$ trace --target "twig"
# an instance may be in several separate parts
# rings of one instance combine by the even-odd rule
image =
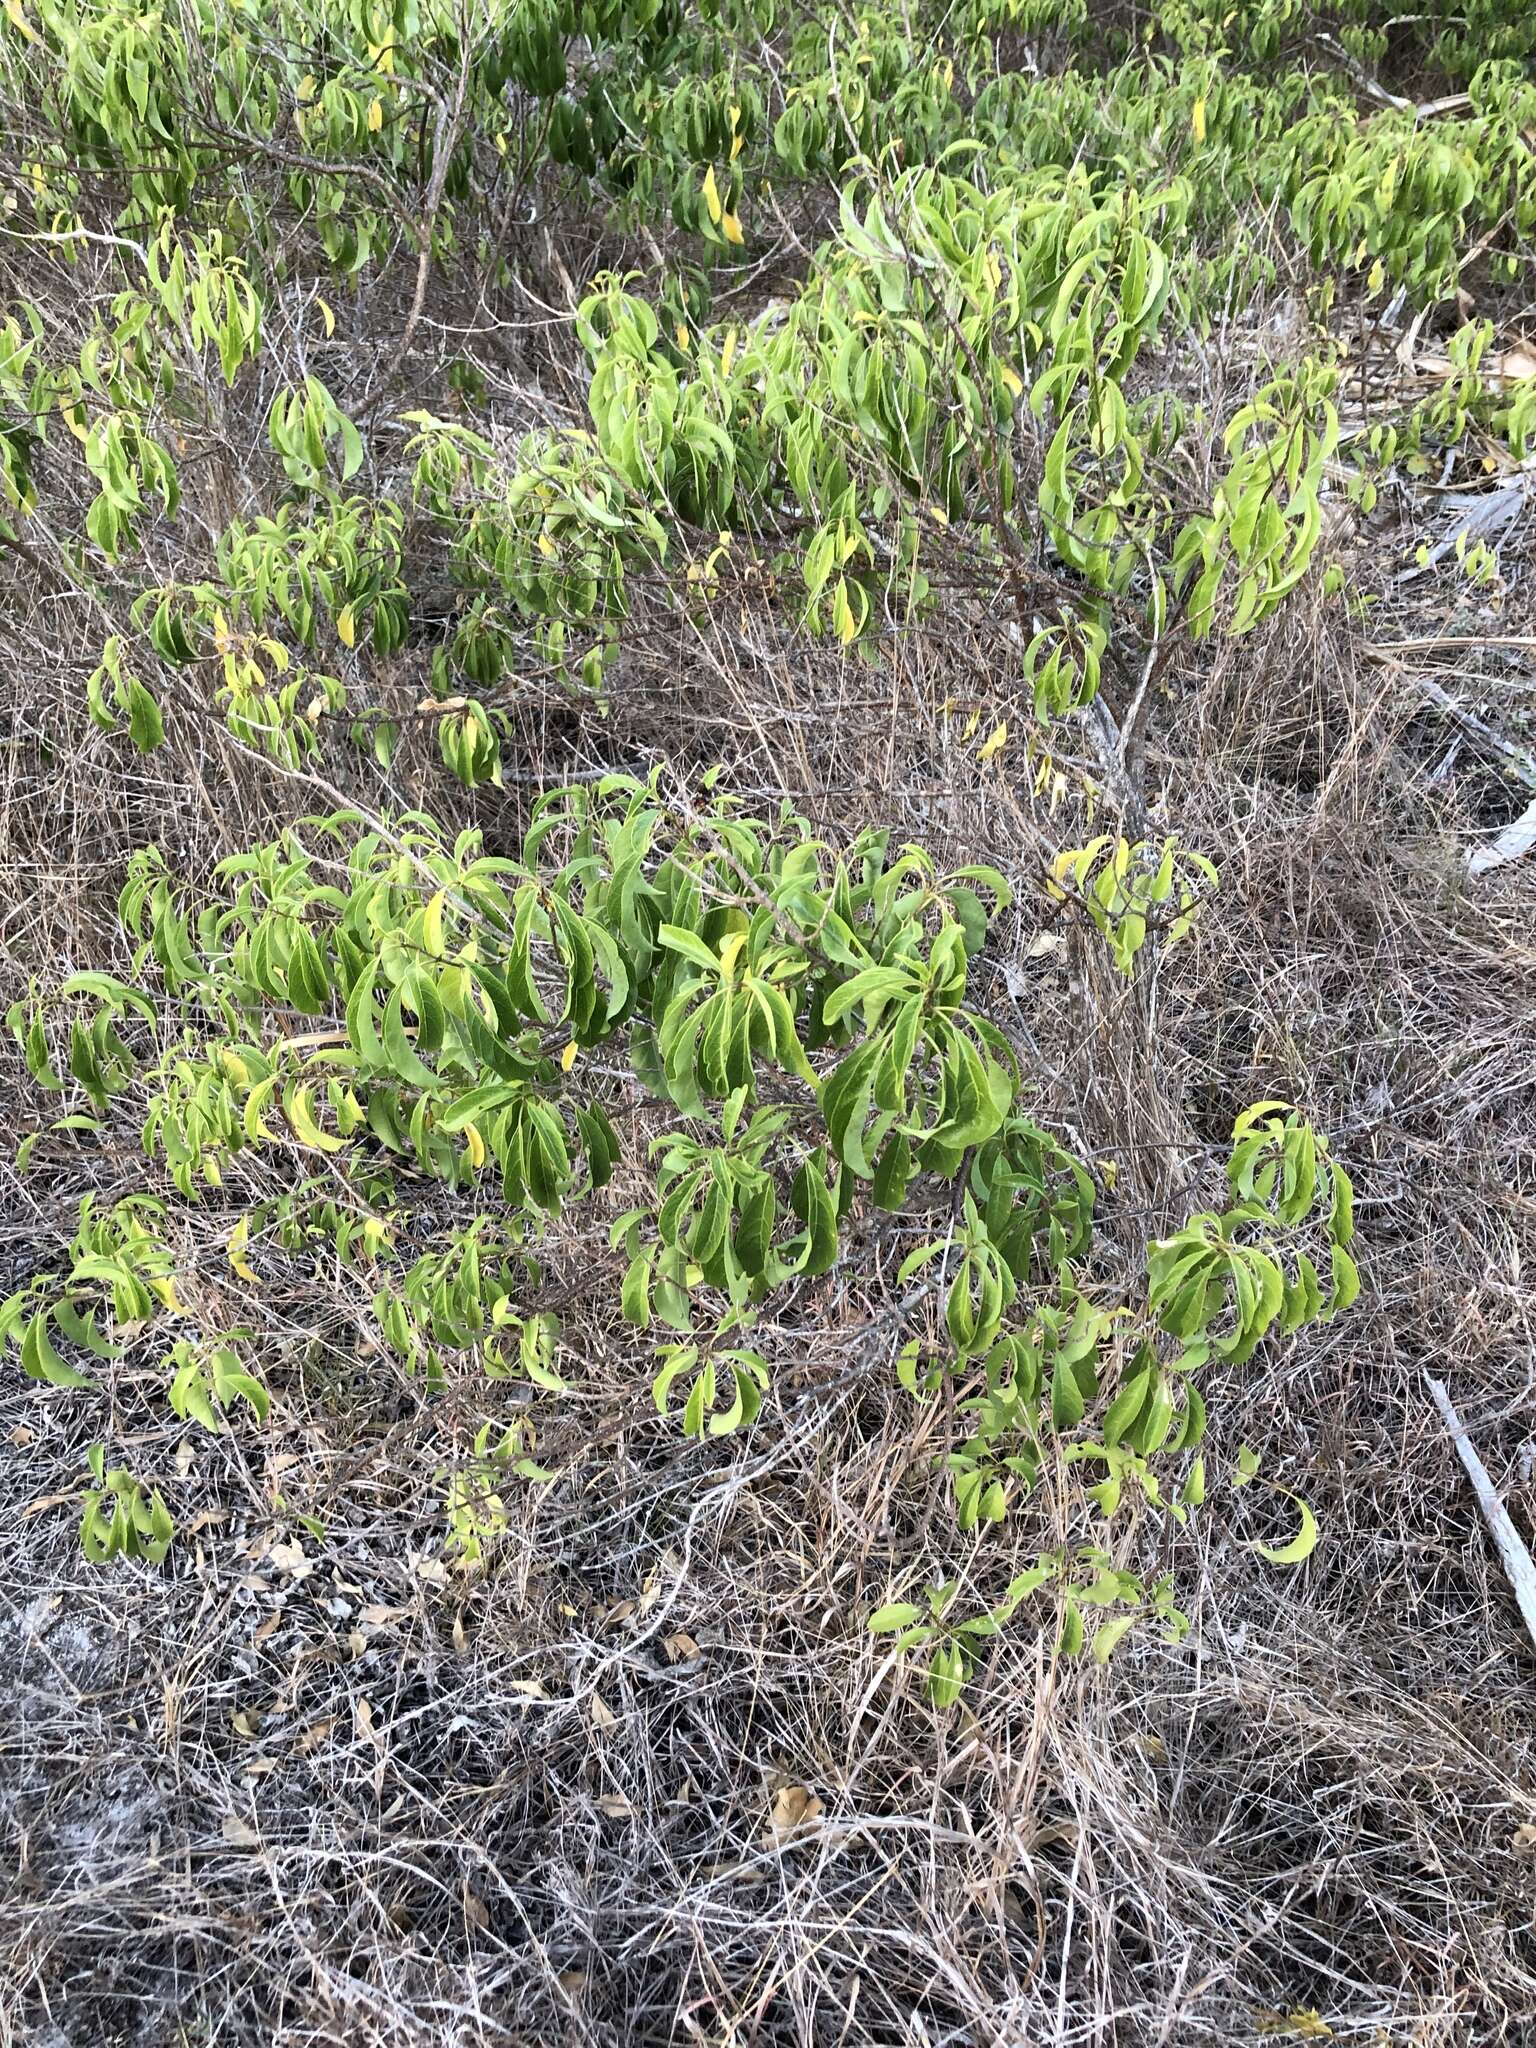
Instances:
[[[1522,858],[1536,846],[1536,799],[1520,815],[1504,827],[1493,839],[1470,850],[1467,856],[1467,871],[1470,876],[1475,876]]]
[[[1480,1507],[1521,1610],[1532,1644],[1536,1647],[1536,1563],[1505,1508],[1478,1453],[1471,1442],[1443,1382],[1426,1374],[1426,1383],[1470,1479]]]
[[[1417,103],[1401,95],[1393,93],[1368,74],[1334,37],[1321,31],[1312,38],[1315,44],[1323,48],[1350,77],[1363,94],[1381,104],[1403,112],[1418,114]]]
[[[27,543],[18,537],[0,529],[0,545],[11,551],[43,578],[51,582],[57,581],[58,573]],[[73,589],[74,585],[66,581],[64,588]]]
[[[1467,649],[1491,647],[1536,651],[1536,636],[1470,635],[1461,636],[1433,635],[1382,643],[1367,643],[1363,650],[1367,658],[1375,660],[1391,660],[1404,652],[1462,648]]]
[[[1416,119],[1420,120],[1451,113],[1458,113],[1469,110],[1472,104],[1471,95],[1466,92],[1459,92],[1433,99],[1418,102],[1414,110]]]
[[[408,355],[423,311],[433,257],[433,245],[452,160],[463,133],[470,74],[470,46],[466,40],[453,102],[441,104],[433,139],[433,165],[421,220],[414,230],[418,248],[418,260],[411,302],[400,338],[374,384],[355,409],[355,419],[367,419],[384,402]]]
[[[1452,694],[1428,678],[1413,671],[1397,660],[1393,649],[1366,649],[1368,656],[1393,667],[1428,701],[1449,715],[1466,730],[1475,735],[1508,763],[1510,772],[1532,789],[1536,789],[1536,754],[1508,738],[1457,700]]]

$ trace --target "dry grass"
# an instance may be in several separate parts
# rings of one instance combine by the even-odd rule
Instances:
[[[648,1409],[643,1361],[613,1315],[611,1274],[574,1235],[551,1254],[588,1360],[540,1451],[558,1482],[511,1495],[514,1523],[485,1580],[463,1586],[442,1567],[437,1475],[511,1391],[465,1383],[433,1403],[358,1345],[363,1296],[347,1274],[275,1296],[265,1346],[280,1401],[270,1428],[195,1445],[123,1375],[114,1416],[7,1376],[0,1394],[7,1534],[0,1648],[13,1680],[0,1753],[0,2040],[33,2048],[489,2048],[552,2043],[1009,2047],[1253,2042],[1321,2018],[1339,2041],[1435,2048],[1536,2039],[1536,1734],[1527,1643],[1420,1375],[1444,1373],[1518,1519],[1531,1522],[1536,1081],[1529,879],[1512,868],[1466,884],[1459,849],[1524,802],[1399,669],[1362,660],[1363,627],[1302,595],[1273,627],[1182,666],[1154,720],[1156,812],[1220,863],[1220,901],[1133,1005],[1078,952],[1027,953],[1049,914],[1032,896],[997,965],[996,1014],[1037,1048],[1040,1117],[1120,1170],[1110,1260],[1201,1198],[1239,1105],[1284,1095],[1311,1109],[1356,1177],[1366,1293],[1350,1318],[1211,1387],[1219,1455],[1247,1440],[1318,1508],[1325,1540],[1304,1571],[1276,1573],[1243,1546],[1275,1522],[1263,1499],[1214,1509],[1169,1549],[1196,1623],[1177,1651],[1134,1640],[1106,1672],[1059,1664],[1027,1628],[1004,1638],[959,1711],[940,1715],[861,1627],[868,1607],[940,1563],[986,1589],[1060,1529],[1049,1486],[997,1549],[955,1536],[932,1458],[947,1425],[895,1386],[881,1298],[844,1267],[765,1332],[777,1398],[746,1441],[694,1448]],[[957,607],[942,629],[867,666],[777,636],[754,617],[720,640],[660,614],[641,631],[607,721],[530,687],[517,781],[479,816],[506,839],[536,781],[611,762],[723,760],[735,787],[796,800],[835,830],[870,818],[1032,876],[1041,830],[1069,841],[1081,818],[1037,811],[1017,755],[980,770],[953,695],[1007,712],[1007,650],[985,613]],[[10,976],[112,960],[122,859],[149,840],[192,875],[326,795],[251,759],[184,705],[147,763],[80,714],[98,622],[20,575],[1,596],[11,654],[0,844]],[[165,1567],[88,1568],[74,1539],[83,1448],[121,1417],[144,1466],[170,1475],[183,1536]],[[11,1285],[55,1256],[86,1185],[136,1186],[139,1159],[53,1140],[24,1179],[0,1167]],[[458,805],[416,734],[387,784],[338,737],[324,775],[366,803]],[[1491,655],[1452,674],[1483,717],[1517,733],[1533,672]],[[1415,619],[1372,613],[1372,638],[1468,627],[1449,571],[1412,587]],[[1356,543],[1363,576],[1402,556],[1411,500]],[[1530,630],[1530,571],[1510,545],[1501,632]],[[1146,1523],[1122,1537],[1128,1560],[1153,1564],[1166,1537]],[[400,700],[421,688],[421,648],[401,657]],[[15,1126],[36,1115],[14,1060]],[[1105,1021],[1078,1029],[1086,981]]]

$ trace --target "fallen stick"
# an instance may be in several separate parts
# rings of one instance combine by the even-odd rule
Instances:
[[[1445,1384],[1426,1374],[1426,1383],[1446,1425],[1462,1463],[1467,1472],[1534,1645],[1536,1641],[1536,1563],[1510,1517],[1449,1396]]]
[[[1368,659],[1390,660],[1403,652],[1494,647],[1536,651],[1536,637],[1505,635],[1435,635],[1378,643],[1367,643],[1363,649]]]
[[[1533,801],[1520,816],[1507,825],[1494,839],[1470,850],[1467,856],[1468,875],[1476,876],[1504,864],[1521,858],[1536,847],[1536,801]]]
[[[1512,774],[1536,790],[1536,754],[1508,738],[1463,705],[1449,692],[1428,677],[1410,669],[1385,647],[1366,648],[1368,658],[1393,668],[1427,701],[1443,711],[1506,761]]]

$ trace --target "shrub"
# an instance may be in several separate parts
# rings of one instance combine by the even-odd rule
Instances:
[[[1228,1203],[1148,1248],[1143,1293],[1109,1300],[1090,1278],[1096,1188],[1088,1169],[1031,1120],[1017,1053],[970,993],[972,970],[1012,892],[984,867],[944,872],[922,851],[867,832],[836,850],[791,812],[767,821],[718,796],[699,807],[618,777],[539,798],[518,859],[489,855],[473,830],[451,840],[421,816],[373,827],[358,813],[315,818],[221,866],[205,901],[187,896],[152,853],[136,858],[119,909],[134,950],[134,982],[81,972],[11,1013],[33,1075],[47,1089],[77,1088],[109,1124],[140,1100],[142,1145],[163,1193],[84,1203],[68,1268],[29,1282],[0,1313],[28,1375],[77,1390],[125,1347],[160,1350],[171,1408],[216,1431],[243,1405],[259,1423],[272,1395],[244,1361],[250,1328],[212,1327],[179,1296],[172,1204],[217,1217],[246,1326],[262,1321],[262,1257],[321,1245],[369,1275],[378,1342],[433,1388],[470,1363],[556,1402],[563,1391],[558,1318],[545,1306],[539,1246],[550,1219],[577,1208],[623,1257],[612,1270],[624,1319],[655,1342],[654,1400],[693,1436],[725,1436],[758,1418],[773,1370],[752,1339],[760,1313],[850,1259],[888,1299],[899,1377],[920,1400],[952,1384],[967,1436],[946,1458],[960,1527],[1001,1522],[1052,1452],[1096,1475],[1085,1496],[1107,1520],[1128,1490],[1177,1520],[1204,1496],[1202,1370],[1347,1307],[1355,1292],[1348,1180],[1304,1119],[1263,1103],[1237,1121]],[[1025,1575],[1064,1605],[1066,1646],[1081,1643],[1083,1607],[1111,1608],[1092,1640],[1103,1655],[1142,1608],[1178,1626],[1169,1591],[1110,1567],[1101,1543]],[[162,1553],[171,1531],[165,1502],[122,1470],[88,1502],[83,1535],[92,1555]],[[1195,905],[1173,893],[1172,850],[1148,864],[1124,845],[1104,873],[1137,869],[1137,908],[1118,913],[1117,956],[1128,971],[1141,943],[1174,943]],[[930,1650],[934,1696],[950,1696],[976,1645],[1023,1597],[1018,1584],[991,1617],[876,1616]],[[411,1259],[410,1188],[425,1178],[460,1192],[470,1219]],[[477,1558],[492,1490],[455,1478],[447,1507],[458,1550]],[[597,1051],[621,1051],[652,1105],[626,1143],[623,1095]],[[866,1226],[875,1210],[901,1214],[919,1240],[894,1269]],[[282,1190],[250,1205],[231,1198],[259,1156]],[[1071,899],[1097,924],[1115,916],[1114,900],[1094,884]],[[481,1458],[534,1477],[519,1440]],[[616,1175],[641,1196],[612,1217],[602,1197]],[[1093,847],[1074,863],[1078,888],[1090,882]]]

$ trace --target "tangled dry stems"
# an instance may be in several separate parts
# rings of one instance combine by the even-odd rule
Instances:
[[[1367,1293],[1349,1320],[1229,1375],[1212,1400],[1221,1455],[1247,1439],[1317,1507],[1327,1538],[1303,1574],[1277,1577],[1242,1545],[1267,1530],[1262,1500],[1182,1534],[1165,1558],[1132,1526],[1127,1557],[1177,1569],[1196,1627],[1176,1651],[1134,1640],[1106,1672],[1061,1665],[1029,1634],[1004,1636],[958,1712],[937,1714],[861,1620],[932,1561],[985,1588],[1008,1567],[954,1532],[930,1458],[949,1424],[895,1387],[889,1309],[840,1268],[763,1332],[777,1400],[745,1442],[691,1447],[654,1414],[600,1254],[573,1233],[551,1251],[586,1368],[540,1453],[558,1482],[508,1494],[514,1522],[484,1580],[463,1584],[442,1566],[437,1475],[516,1391],[464,1384],[432,1404],[364,1341],[355,1277],[275,1303],[267,1342],[283,1398],[269,1429],[200,1443],[177,1494],[184,1538],[164,1568],[85,1566],[74,1535],[88,1416],[66,1397],[6,1382],[0,1436],[10,1528],[0,1630],[13,1683],[3,1756],[0,2039],[37,2048],[252,2042],[294,2048],[478,2048],[511,2043],[1230,2044],[1323,2018],[1340,2041],[1472,2045],[1536,2038],[1530,1653],[1420,1376],[1444,1372],[1517,1516],[1531,1517],[1533,1123],[1529,888],[1516,869],[1466,882],[1460,851],[1524,800],[1415,685],[1431,673],[1518,734],[1530,668],[1491,653],[1368,664],[1363,641],[1486,629],[1445,572],[1359,620],[1305,595],[1259,633],[1182,663],[1153,719],[1155,812],[1220,861],[1224,888],[1193,939],[1130,996],[1035,898],[994,971],[1039,1078],[1038,1114],[1116,1175],[1121,1212],[1144,1233],[1201,1201],[1238,1105],[1269,1095],[1307,1104],[1357,1181]],[[920,641],[892,635],[874,666],[784,637],[750,614],[716,638],[661,613],[627,656],[608,719],[530,685],[514,779],[478,819],[508,838],[538,780],[666,758],[681,775],[715,760],[744,792],[793,799],[830,828],[875,821],[1029,877],[1043,830],[1070,844],[1081,814],[1046,815],[1015,753],[979,771],[965,720],[1009,713],[998,624],[972,603]],[[127,852],[153,840],[189,875],[334,795],[453,810],[426,733],[409,734],[389,779],[341,744],[326,753],[323,786],[256,761],[186,706],[148,762],[88,726],[80,707],[100,638],[79,604],[20,569],[3,596],[11,658],[1,824],[9,975],[113,958],[112,902]],[[0,1167],[12,1285],[68,1237],[88,1166],[60,1140],[23,1177]],[[1409,553],[1425,504],[1406,498],[1352,542],[1359,574]],[[561,394],[539,329],[507,384],[506,428]],[[1023,1555],[1065,1535],[1049,1483],[1010,1539]],[[1506,545],[1503,632],[1530,618],[1530,562]],[[208,463],[214,500],[260,458],[236,439]],[[1241,383],[1246,328],[1190,368]],[[178,1426],[131,1445],[153,1469],[177,1469]],[[141,1170],[128,1152],[90,1166],[126,1193]],[[420,694],[421,649],[400,656],[400,704]],[[13,1058],[14,1120],[31,1114]]]

